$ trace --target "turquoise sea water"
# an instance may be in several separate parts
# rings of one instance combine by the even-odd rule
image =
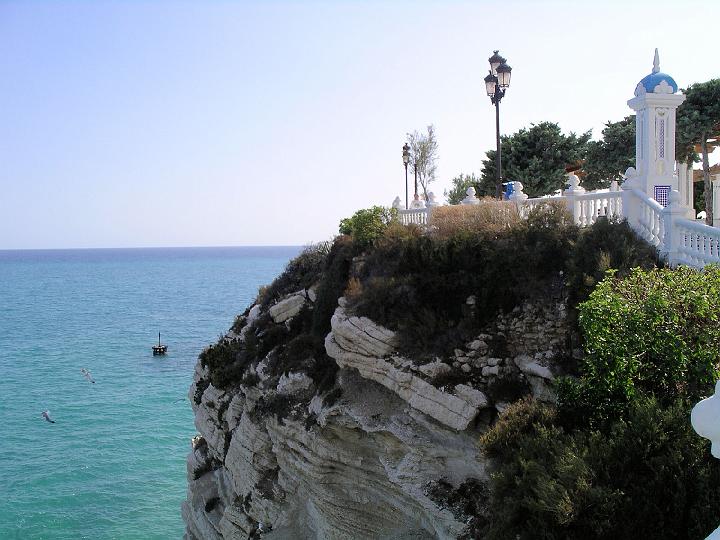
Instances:
[[[0,490],[0,539],[180,539],[184,530],[179,508],[186,489],[185,460],[195,428],[187,394],[198,352],[228,329],[234,317],[252,301],[259,286],[270,282],[299,251],[299,247],[275,248],[206,248],[28,251],[0,251]],[[166,357],[152,357],[151,348],[160,330],[170,350]],[[96,383],[92,384],[81,375],[80,368],[89,368]],[[56,423],[47,423],[40,415],[47,408]]]

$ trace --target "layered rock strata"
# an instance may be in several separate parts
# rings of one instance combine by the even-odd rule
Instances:
[[[397,355],[395,334],[366,318],[354,316],[341,297],[325,341],[326,354],[340,367],[333,389],[320,391],[310,375],[300,370],[273,375],[269,366],[272,352],[249,363],[243,382],[220,389],[212,385],[209,371],[199,361],[189,393],[199,436],[193,439],[188,461],[188,496],[182,507],[187,539],[265,538],[269,539],[466,538],[473,518],[448,507],[435,493],[438,483],[456,487],[471,481],[480,484],[487,479],[489,464],[479,451],[478,438],[510,400],[497,391],[511,380],[542,399],[553,400],[552,381],[558,372],[556,358],[568,353],[568,329],[563,304],[542,307],[527,305],[501,318],[449,358],[422,363]],[[267,331],[253,326],[263,320],[269,325],[287,325],[316,299],[309,291],[298,291],[265,309],[255,305],[228,339],[245,340],[250,332]],[[519,328],[536,330],[536,339],[514,336]]]

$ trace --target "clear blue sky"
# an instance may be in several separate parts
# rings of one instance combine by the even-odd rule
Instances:
[[[672,74],[681,87],[720,76],[715,25],[720,16],[720,1],[678,2],[520,2],[310,2],[32,1],[0,2],[0,248],[16,248],[302,244],[332,237],[340,219],[373,204],[388,205],[405,190],[401,151],[406,132],[434,123],[439,141],[439,179],[432,189],[440,195],[454,175],[479,171],[485,151],[494,146],[494,111],[483,89],[489,55],[498,47],[513,68],[512,86],[502,104],[501,129],[505,134],[542,120],[557,121],[566,132],[592,129],[597,138],[605,121],[624,118],[637,81],[651,71],[654,48],[659,46],[662,71]]]

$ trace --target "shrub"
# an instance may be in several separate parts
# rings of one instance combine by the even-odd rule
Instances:
[[[399,332],[399,349],[419,360],[449,353],[497,315],[498,310],[509,311],[523,300],[546,292],[559,277],[559,272],[564,269],[577,229],[568,216],[554,207],[546,206],[532,212],[529,220],[497,228],[492,220],[485,221],[488,227],[478,229],[473,233],[461,230],[445,239],[436,236],[406,237],[393,241],[387,237],[377,242],[373,250],[367,253],[361,275],[360,293],[352,300],[352,306],[357,312]],[[467,305],[465,300],[472,295],[476,300],[474,309]]]
[[[581,364],[581,379],[562,381],[559,388],[561,403],[579,419],[600,422],[622,415],[626,406],[639,390],[653,394],[666,403],[678,398],[697,399],[707,392],[719,375],[720,339],[720,267],[709,267],[702,271],[681,267],[675,270],[649,270],[634,269],[626,279],[620,279],[611,272],[580,307],[579,323],[584,335],[586,355]]]
[[[424,228],[416,224],[412,224],[404,225],[394,219],[387,226],[382,237],[377,239],[376,243],[390,242],[392,244],[398,242],[420,237],[424,234]]]
[[[555,407],[535,401],[530,398],[525,398],[510,405],[498,419],[491,429],[481,437],[481,445],[485,453],[491,457],[501,457],[509,455],[518,444],[518,438],[534,433],[539,426],[544,427],[551,426],[555,420],[557,413]]]
[[[210,376],[210,382],[217,388],[225,388],[237,382],[239,382],[251,358],[243,346],[242,341],[235,339],[226,339],[222,338],[215,344],[210,346],[200,353],[199,358],[202,366],[208,368]],[[198,396],[196,392],[195,398],[198,403]]]
[[[330,241],[307,246],[302,253],[290,261],[283,272],[270,286],[261,288],[258,294],[257,302],[266,307],[276,300],[287,294],[311,287],[319,280],[331,247]]]
[[[485,197],[480,205],[468,205],[442,206],[434,208],[430,216],[429,227],[431,235],[436,238],[447,239],[460,234],[473,234],[492,235],[497,234],[517,225],[521,219],[516,206],[513,202],[499,201]]]
[[[617,270],[617,276],[623,278],[627,276],[632,268],[639,267],[647,270],[661,265],[656,249],[638,236],[625,221],[619,222],[607,219],[599,219],[590,227],[583,228],[580,232],[568,264],[567,280],[570,291],[570,302],[576,304],[585,300],[597,284],[604,278],[607,271],[611,269]]]
[[[338,300],[347,286],[350,268],[353,258],[360,252],[361,246],[347,236],[336,238],[330,250],[322,275],[322,279],[317,290],[317,296],[314,306],[312,329],[313,334],[324,337],[330,331],[330,320],[337,306]]]
[[[370,208],[357,211],[352,217],[341,220],[339,227],[340,234],[352,236],[353,240],[358,244],[364,247],[369,246],[373,241],[382,236],[390,223],[395,219],[396,211],[391,208],[376,206]]]
[[[688,420],[689,404],[678,400],[665,409],[654,399],[640,398],[631,403],[626,420],[613,422],[605,433],[585,430],[568,433],[556,423],[556,412],[550,407],[527,401],[511,407],[481,440],[485,452],[497,457],[498,465],[491,482],[490,524],[484,539],[632,539],[648,535],[661,539],[704,538],[714,527],[720,507],[720,464],[709,455],[707,443],[694,433]]]

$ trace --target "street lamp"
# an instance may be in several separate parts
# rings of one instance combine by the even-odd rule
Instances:
[[[512,68],[506,63],[506,59],[499,55],[499,51],[495,50],[493,55],[488,60],[491,68],[488,75],[484,79],[486,86],[487,95],[491,98],[491,102],[496,108],[496,197],[501,199],[502,187],[501,156],[501,149],[499,123],[499,107],[501,99],[504,97],[506,89],[509,88]]]
[[[408,179],[407,170],[410,159],[410,149],[409,144],[405,143],[402,149],[402,157],[405,169],[406,191],[406,211],[408,208]]]

